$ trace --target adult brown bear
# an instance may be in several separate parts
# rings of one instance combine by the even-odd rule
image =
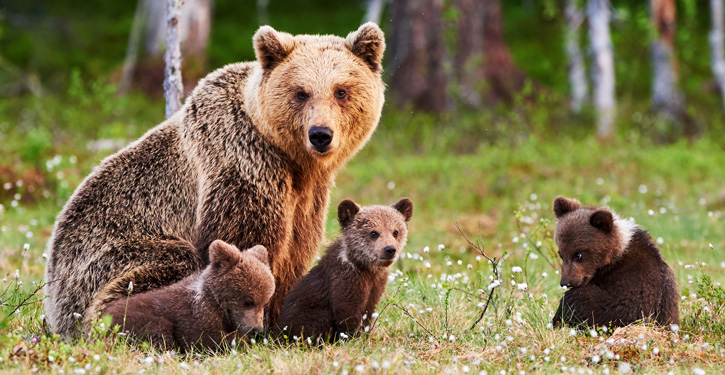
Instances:
[[[134,143],[102,162],[81,184],[58,217],[48,251],[46,316],[52,331],[71,338],[108,303],[127,294],[127,285],[133,280],[135,294],[173,283],[208,264],[208,245],[217,238],[245,250],[259,244],[268,248],[270,264],[277,287],[268,309],[268,323],[274,323],[286,293],[308,268],[322,239],[329,194],[336,173],[368,140],[378,123],[385,96],[380,64],[385,47],[383,32],[374,24],[367,23],[344,38],[332,36],[290,35],[262,26],[252,38],[258,61],[228,65],[203,78],[181,110]]]

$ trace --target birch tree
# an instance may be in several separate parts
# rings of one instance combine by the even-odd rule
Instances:
[[[614,120],[616,108],[615,93],[615,78],[613,53],[609,25],[611,17],[610,5],[608,0],[589,0],[587,7],[589,26],[589,32],[592,60],[593,101],[597,111],[598,120],[597,127],[597,136],[601,141],[613,137],[615,133],[615,127]]]
[[[657,35],[652,42],[651,49],[653,69],[652,96],[652,107],[656,113],[668,120],[681,120],[684,112],[682,96],[677,86],[676,62],[674,54],[675,18],[675,0],[651,0],[651,13]]]
[[[585,17],[583,12],[577,4],[577,0],[567,0],[565,10],[566,23],[565,42],[565,49],[568,60],[568,73],[571,95],[571,107],[574,112],[579,113],[588,96],[588,86],[583,58],[581,50],[579,46],[579,31]]]
[[[363,19],[363,23],[370,22],[377,23],[375,24],[380,24],[382,13],[386,0],[367,0],[366,12]]]
[[[165,119],[171,117],[181,106],[181,101],[183,94],[183,86],[181,74],[181,59],[182,61],[180,42],[180,23],[182,12],[181,6],[183,0],[167,0],[166,52],[164,56],[165,68],[164,92],[166,103]]]
[[[725,110],[725,55],[723,43],[723,34],[724,30],[723,19],[723,0],[710,0],[711,12],[711,29],[709,37],[711,56],[711,67],[721,93],[721,95],[723,102],[723,107]]]

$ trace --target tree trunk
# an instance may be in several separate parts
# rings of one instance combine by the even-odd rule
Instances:
[[[454,61],[460,90],[460,99],[464,104],[476,107],[481,104],[481,92],[484,81],[483,61],[484,11],[483,5],[480,0],[456,0],[455,5],[459,11],[459,16],[457,22],[457,32],[458,36],[456,56]]]
[[[501,0],[476,0],[481,2],[482,10],[484,16],[483,25],[484,32],[483,37],[484,73],[491,90],[491,100],[495,102],[500,100],[511,102],[514,96],[522,90],[526,77],[515,65],[503,36]]]
[[[181,101],[183,93],[183,86],[181,74],[181,62],[182,58],[181,54],[180,41],[181,37],[180,32],[180,22],[182,14],[182,0],[167,0],[166,52],[164,57],[165,63],[165,73],[164,88],[166,103],[165,119],[171,117],[181,106]]]
[[[443,38],[444,34],[442,17],[443,0],[395,0],[392,5],[392,22],[390,35],[391,51],[387,69],[390,76],[390,87],[394,103],[400,108],[410,103],[416,111],[443,112],[449,107],[449,99],[447,93],[448,80],[444,70],[444,63],[447,58]]]
[[[710,3],[711,7],[712,27],[709,38],[711,54],[711,66],[719,88],[723,102],[723,109],[725,109],[725,55],[723,43],[724,28],[723,17],[723,0],[711,0]]]
[[[565,48],[568,59],[568,72],[571,94],[571,107],[574,112],[579,113],[583,104],[587,101],[588,91],[588,86],[583,58],[579,44],[579,31],[584,19],[583,11],[577,7],[577,0],[567,0],[565,11],[566,21],[567,19],[565,38]]]
[[[382,13],[386,0],[367,0],[366,14],[363,19],[363,23],[368,22],[373,22],[379,25],[381,19]]]
[[[674,41],[676,20],[675,15],[675,0],[651,0],[651,13],[657,32],[657,36],[652,42],[651,48],[653,68],[652,97],[652,107],[655,112],[669,121],[680,122],[684,116],[684,112],[682,96],[677,87],[676,61],[674,54]]]
[[[134,70],[138,54],[138,48],[143,28],[148,16],[147,8],[144,3],[144,0],[138,0],[137,6],[135,12],[129,39],[121,77],[118,90],[118,95],[123,95],[127,94],[130,88]]]
[[[151,56],[156,56],[163,53],[166,40],[166,2],[159,0],[143,0],[148,14],[148,25],[146,29],[145,44],[146,55]]]
[[[616,108],[615,93],[615,77],[612,47],[609,26],[611,16],[609,0],[588,0],[589,34],[592,53],[592,65],[593,99],[598,113],[597,136],[601,141],[611,138],[615,135],[615,127],[614,120]]]

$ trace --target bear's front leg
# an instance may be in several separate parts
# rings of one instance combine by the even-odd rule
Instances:
[[[366,283],[362,282],[358,275],[357,280],[353,280],[345,278],[339,278],[333,281],[332,290],[332,303],[334,323],[338,334],[343,333],[349,336],[355,335],[361,326],[363,311],[365,307],[365,303],[369,296],[371,287]]]
[[[552,322],[555,327],[559,327],[563,325],[587,325],[591,326],[605,324],[611,315],[606,311],[608,307],[612,305],[613,297],[597,286],[589,284],[587,285],[567,290],[561,300]]]

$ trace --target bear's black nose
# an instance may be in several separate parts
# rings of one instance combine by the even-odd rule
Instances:
[[[313,146],[318,152],[323,153],[327,151],[331,142],[333,138],[333,131],[328,127],[313,126],[309,131],[308,135],[310,142]]]
[[[560,286],[565,287],[571,287],[571,282],[569,280],[561,279],[560,284]]]
[[[384,248],[384,252],[387,258],[392,258],[395,256],[396,252],[396,248],[393,246],[388,246]]]

